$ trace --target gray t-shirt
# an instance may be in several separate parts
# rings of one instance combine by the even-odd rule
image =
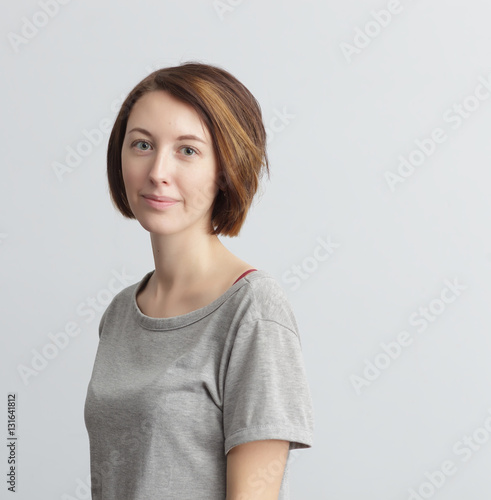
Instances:
[[[148,272],[140,281],[120,291],[105,310],[99,325],[99,343],[85,402],[84,417],[89,436],[92,500],[220,500],[226,498],[226,455],[232,447],[254,440],[277,439],[290,441],[290,449],[311,448],[313,440],[313,407],[304,364],[296,320],[284,291],[272,275],[263,270],[256,270],[243,277],[218,298],[206,306],[186,314],[167,318],[154,318],[141,313],[135,296],[155,271]],[[279,470],[273,461],[268,468],[250,479],[260,490],[267,480]],[[293,455],[289,454],[278,499],[289,500],[288,468]]]

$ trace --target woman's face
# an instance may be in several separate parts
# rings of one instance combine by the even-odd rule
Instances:
[[[213,202],[218,192],[217,176],[218,170],[211,137],[196,111],[189,105],[176,99],[165,91],[159,90],[146,93],[134,104],[128,120],[121,154],[123,179],[130,208],[138,221],[149,232],[159,234],[171,234],[188,230],[208,232],[211,225],[211,215]],[[171,198],[175,202],[168,203],[149,200],[150,196]]]

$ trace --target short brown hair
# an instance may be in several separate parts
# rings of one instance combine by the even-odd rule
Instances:
[[[127,218],[135,218],[128,203],[122,173],[121,152],[129,116],[134,105],[144,94],[157,90],[164,90],[170,93],[173,97],[191,105],[199,115],[207,127],[213,140],[213,147],[217,159],[220,190],[214,201],[211,220],[213,228],[211,234],[222,234],[226,236],[237,236],[244,222],[264,170],[269,175],[269,166],[266,148],[266,133],[263,122],[260,105],[248,89],[231,74],[222,68],[197,62],[188,62],[177,66],[159,69],[151,73],[133,88],[125,99],[117,116],[109,138],[107,154],[107,173],[111,199],[116,208]]]

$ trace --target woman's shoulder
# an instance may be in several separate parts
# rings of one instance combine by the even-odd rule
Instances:
[[[144,287],[153,272],[154,271],[149,271],[141,278],[137,281],[117,291],[107,306],[105,311],[110,310],[117,308],[124,308],[126,309],[133,299],[136,289],[139,288]]]
[[[243,276],[244,285],[241,289],[241,294],[243,299],[247,298],[250,305],[248,313],[243,319],[243,321],[254,321],[258,320],[273,321],[282,325],[296,332],[298,330],[292,306],[285,290],[273,274],[266,270],[260,269]]]
[[[280,297],[283,299],[287,299],[285,291],[283,287],[272,273],[267,270],[260,268],[255,268],[254,272],[247,273],[242,279],[250,285],[250,292],[255,294],[259,297],[267,298],[268,294],[273,293],[274,296]]]

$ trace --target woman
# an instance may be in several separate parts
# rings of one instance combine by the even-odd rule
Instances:
[[[217,235],[238,236],[264,170],[269,173],[265,132],[259,104],[245,86],[224,69],[199,63],[188,63],[155,71],[138,84],[127,97],[117,117],[108,143],[107,168],[111,199],[123,216],[136,219],[150,233],[155,269],[116,295],[105,311],[99,325],[99,343],[85,404],[84,416],[90,443],[92,498],[99,500],[211,499],[244,500],[288,498],[289,450],[312,447],[313,411],[295,318],[283,289],[272,276],[233,255],[220,241]]]

